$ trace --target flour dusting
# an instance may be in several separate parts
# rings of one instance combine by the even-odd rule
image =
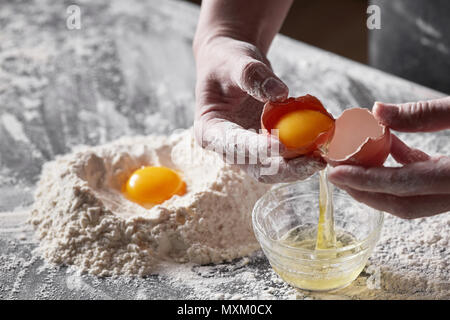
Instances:
[[[36,191],[31,220],[41,240],[40,250],[45,258],[54,263],[73,265],[89,273],[103,276],[120,274],[137,275],[147,275],[155,272],[161,261],[190,262],[200,264],[224,262],[247,255],[258,249],[259,245],[253,235],[250,216],[254,203],[269,187],[254,181],[237,168],[226,164],[214,153],[201,149],[193,139],[191,130],[184,130],[169,136],[153,136],[126,138],[98,147],[84,147],[46,164]],[[160,205],[147,209],[125,199],[120,189],[134,170],[147,165],[165,166],[181,171],[188,186],[185,196],[174,196]]]
[[[30,218],[31,193],[37,184],[42,164],[68,151],[77,144],[100,145],[126,135],[162,134],[192,124],[194,69],[190,47],[198,16],[198,9],[182,1],[144,1],[78,0],[72,2],[81,6],[83,14],[81,31],[65,29],[67,2],[48,0],[2,2],[0,13],[2,28],[0,46],[1,147],[0,187],[0,299],[252,299],[450,299],[449,214],[407,222],[386,213],[382,235],[365,270],[351,285],[336,292],[316,294],[292,289],[275,274],[260,249],[247,257],[235,259],[232,263],[200,265],[189,262],[181,264],[164,261],[156,267],[158,274],[145,277],[99,277],[87,273],[79,274],[80,267],[55,266],[40,258],[34,250],[40,244],[33,237],[34,232],[26,220]],[[360,106],[372,107],[373,101],[398,103],[443,97],[438,93],[278,35],[269,54],[274,70],[288,86],[293,97],[309,93],[319,97],[335,117],[345,108]],[[79,254],[77,263],[92,262],[97,254],[92,243],[90,249],[81,235],[56,239],[60,235],[56,223],[60,221],[64,232],[70,233],[69,225],[81,222],[79,214],[72,214],[64,221],[39,218],[38,233],[46,231],[43,241],[48,248],[53,242],[61,255],[60,261],[75,260],[77,252],[71,250],[76,240],[94,254],[88,259]],[[419,134],[398,134],[402,140],[431,154],[450,154],[450,130],[440,132]],[[89,224],[87,238],[100,239]],[[60,188],[60,193],[72,199],[71,191]],[[119,217],[120,222],[136,218],[132,212],[130,218]],[[48,165],[47,173],[58,166],[54,163]],[[98,147],[94,153],[100,155],[105,147]],[[76,161],[72,156],[66,156],[64,161]],[[73,176],[73,172],[66,172],[66,179]],[[98,265],[99,274],[106,266]]]

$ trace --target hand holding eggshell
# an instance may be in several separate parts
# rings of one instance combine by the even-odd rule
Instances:
[[[265,102],[283,100],[288,96],[288,88],[274,73],[270,68],[270,64],[263,52],[253,44],[222,36],[213,39],[196,48],[195,56],[197,64],[196,103],[196,114],[194,124],[195,138],[202,147],[216,152],[228,162],[235,164],[256,180],[266,183],[273,183],[295,181],[307,178],[325,166],[325,160],[318,158],[305,156],[290,160],[280,157],[278,151],[283,152],[284,148],[280,146],[279,141],[258,133],[260,126],[261,114]]]
[[[355,199],[377,209],[391,213],[402,218],[411,219],[430,216],[450,211],[450,156],[430,156],[420,150],[411,148],[393,134],[390,152],[394,159],[405,166],[392,168],[382,167],[365,168],[358,166],[344,165],[333,168],[329,172],[328,177],[331,182],[345,190]],[[450,129],[450,97],[417,103],[408,103],[399,105],[376,103],[373,112],[376,118],[382,123],[398,131],[411,132],[427,132]]]

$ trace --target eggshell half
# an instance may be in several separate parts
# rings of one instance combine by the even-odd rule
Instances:
[[[382,166],[390,152],[391,141],[391,137],[389,129],[378,122],[369,110],[361,108],[353,108],[344,111],[340,117],[336,119],[334,136],[331,140],[326,154],[323,155],[324,159],[332,166],[347,164],[358,165],[367,167],[378,166]]]
[[[295,98],[289,98],[282,102],[269,102],[265,104],[261,117],[261,128],[266,131],[269,135],[280,118],[287,113],[298,110],[311,110],[318,111],[324,114],[334,120],[333,116],[329,113],[327,111],[322,104],[319,99],[311,95],[307,95]],[[315,140],[310,143],[299,148],[287,148],[280,154],[285,158],[294,158],[302,155],[309,154],[317,150],[322,145],[327,144],[333,135],[334,130],[334,126],[329,130],[318,135]]]

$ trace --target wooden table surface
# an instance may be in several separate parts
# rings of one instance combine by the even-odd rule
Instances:
[[[42,164],[80,144],[98,145],[126,135],[168,133],[177,128],[186,128],[192,125],[193,120],[195,73],[191,44],[198,16],[198,7],[184,2],[164,0],[126,1],[43,1],[33,0],[24,2],[5,1],[0,11],[0,144],[0,256],[0,299],[31,298],[68,298],[72,299],[95,298],[213,298],[204,295],[204,291],[191,287],[181,290],[166,279],[155,277],[125,281],[118,279],[100,279],[85,275],[81,277],[83,284],[74,285],[68,268],[54,268],[46,265],[32,250],[38,245],[31,239],[32,231],[26,223],[27,208],[33,201],[32,193],[38,180]],[[439,93],[279,35],[273,43],[269,56],[275,70],[288,85],[293,96],[309,93],[319,97],[334,115],[339,115],[343,109],[356,106],[372,107],[374,101],[398,102],[439,97]],[[282,287],[279,283],[274,284],[267,277],[272,272],[264,256],[260,253],[228,275],[232,277],[237,272],[248,272],[259,275],[256,280],[269,286]],[[81,30],[69,30],[66,26],[67,6],[73,2],[81,7]],[[427,134],[422,143],[426,150],[429,141],[434,141],[437,149],[444,153],[449,151],[449,133]],[[231,285],[222,292],[245,295],[241,285]],[[198,286],[213,286],[206,275]],[[355,298],[366,297],[363,289],[356,295],[342,295]],[[281,290],[273,296],[284,299],[286,291]]]

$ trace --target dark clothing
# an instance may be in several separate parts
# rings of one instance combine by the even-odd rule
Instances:
[[[372,66],[450,95],[450,0],[372,0],[371,3],[379,6],[381,10],[381,29],[369,31],[369,61]]]

